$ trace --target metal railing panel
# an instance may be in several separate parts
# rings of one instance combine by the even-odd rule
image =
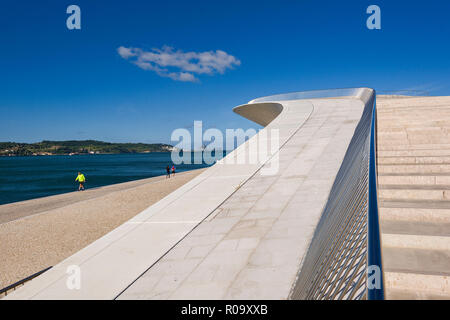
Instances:
[[[290,295],[290,299],[384,299],[384,287],[382,271],[381,250],[381,242],[379,226],[376,169],[376,106],[375,93],[372,89],[372,93],[366,102],[362,116],[356,128],[330,192],[329,197],[325,206],[297,278]],[[320,91],[293,93],[257,99],[258,101],[285,100],[335,97],[356,95],[362,89],[341,89]],[[373,288],[368,282],[369,277],[368,266],[378,266],[381,278],[381,287]]]

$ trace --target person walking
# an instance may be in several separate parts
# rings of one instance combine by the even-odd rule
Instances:
[[[176,170],[174,164],[172,167],[172,175],[175,176],[175,172]]]
[[[166,175],[166,179],[169,178],[170,178],[170,174],[171,170],[170,172],[170,167],[171,166],[167,165],[166,170],[167,174]]]
[[[84,175],[80,172],[78,172],[78,176],[76,177],[75,181],[78,181],[79,182],[79,186],[78,191],[83,191],[85,190],[84,186],[86,179]]]

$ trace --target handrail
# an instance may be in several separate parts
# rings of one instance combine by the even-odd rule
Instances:
[[[381,239],[379,223],[378,206],[376,157],[376,94],[373,89],[365,88],[328,90],[311,92],[300,92],[256,99],[253,102],[260,102],[284,100],[344,97],[360,99],[364,105],[362,116],[357,126],[331,190],[307,252],[303,259],[299,273],[290,295],[290,299],[357,299],[380,300],[384,299],[384,282],[381,252]]]
[[[369,197],[368,202],[368,252],[368,266],[375,266],[379,268],[376,271],[381,279],[378,279],[378,284],[379,288],[375,287],[367,287],[367,300],[384,300],[384,282],[381,253],[381,242],[379,220],[377,184],[377,163],[376,159],[377,139],[377,124],[376,101],[376,95],[374,92],[373,101],[373,106],[371,126],[369,165],[369,188],[368,193]]]
[[[50,266],[25,278],[14,283],[2,289],[0,289],[0,295],[5,294],[5,296],[7,296],[7,292],[13,289],[15,290],[15,288],[31,280],[45,272],[52,268],[52,266]]]

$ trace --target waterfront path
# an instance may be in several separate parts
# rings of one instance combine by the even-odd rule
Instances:
[[[191,171],[177,173],[174,178],[167,179],[161,176],[112,185],[80,192],[75,192],[14,203],[0,206],[0,273],[0,289],[51,265],[55,265],[117,227],[140,212],[198,175],[206,169],[200,169]]]

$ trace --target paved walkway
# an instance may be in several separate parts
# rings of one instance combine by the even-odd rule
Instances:
[[[149,206],[155,203],[204,171],[204,169],[177,173],[175,177],[168,179],[162,176],[107,186],[96,189],[88,189],[82,192],[74,192],[15,203],[0,206],[0,217],[6,212],[9,219],[16,217],[13,221],[0,223],[0,275],[0,288],[5,287],[43,269],[57,264],[119,226]]]
[[[450,97],[377,97],[378,117],[378,169],[380,190],[383,250],[384,266],[386,274],[387,299],[450,299],[450,118]]]
[[[152,266],[124,292],[120,295],[118,299],[287,299],[290,293],[329,194],[332,185],[356,126],[360,119],[364,105],[359,99],[343,99],[308,100],[314,106],[310,116],[294,133],[279,152],[279,171],[273,175],[256,174],[168,253]],[[276,118],[280,123],[272,124],[282,128],[296,122],[289,113],[301,107],[296,100],[282,103],[289,108],[286,118]]]

